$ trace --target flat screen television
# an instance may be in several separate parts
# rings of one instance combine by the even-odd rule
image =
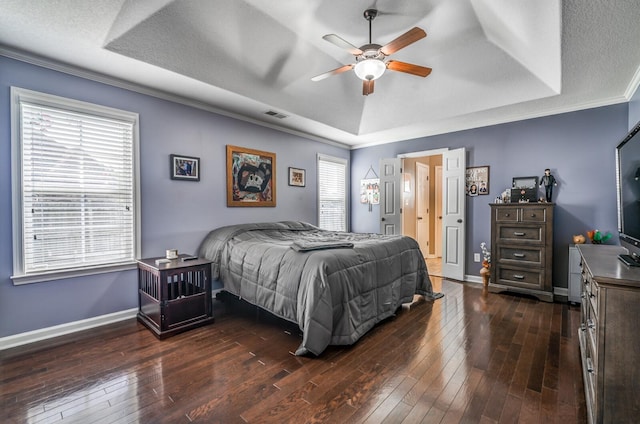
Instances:
[[[616,166],[618,221],[618,227],[620,242],[622,246],[629,250],[629,254],[620,256],[621,260],[631,266],[640,266],[640,121],[620,143],[616,149]]]

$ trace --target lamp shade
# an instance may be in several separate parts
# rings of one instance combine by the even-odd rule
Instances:
[[[385,63],[379,59],[366,59],[358,62],[355,66],[354,70],[358,78],[365,80],[375,80],[382,76],[385,71],[386,67]]]

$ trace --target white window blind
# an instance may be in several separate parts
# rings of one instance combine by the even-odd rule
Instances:
[[[319,227],[327,230],[338,231],[347,231],[347,160],[323,155],[318,155],[318,183]]]
[[[90,109],[82,110],[79,103],[44,95],[26,95],[18,97],[19,115],[19,161],[14,161],[20,169],[21,183],[19,191],[21,208],[19,215],[21,239],[13,244],[21,248],[13,253],[21,256],[14,263],[15,276],[73,270],[135,262],[137,244],[134,147],[137,115],[123,112],[121,117],[111,109],[90,105]]]

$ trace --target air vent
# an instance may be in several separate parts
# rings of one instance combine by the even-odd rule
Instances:
[[[265,114],[279,119],[283,119],[288,117],[289,116],[272,110],[268,110],[270,111],[265,112]]]

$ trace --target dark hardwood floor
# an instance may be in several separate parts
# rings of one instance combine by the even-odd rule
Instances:
[[[293,423],[316,422],[341,423],[585,423],[586,417],[578,345],[579,308],[560,303],[550,304],[522,296],[483,293],[481,285],[452,282],[433,277],[434,288],[446,296],[431,303],[417,298],[411,306],[400,309],[397,316],[378,325],[352,347],[331,346],[319,357],[293,357],[300,340],[297,327],[231,298],[215,304],[215,323],[159,341],[135,319],[0,352],[0,422],[7,423],[245,423]]]

